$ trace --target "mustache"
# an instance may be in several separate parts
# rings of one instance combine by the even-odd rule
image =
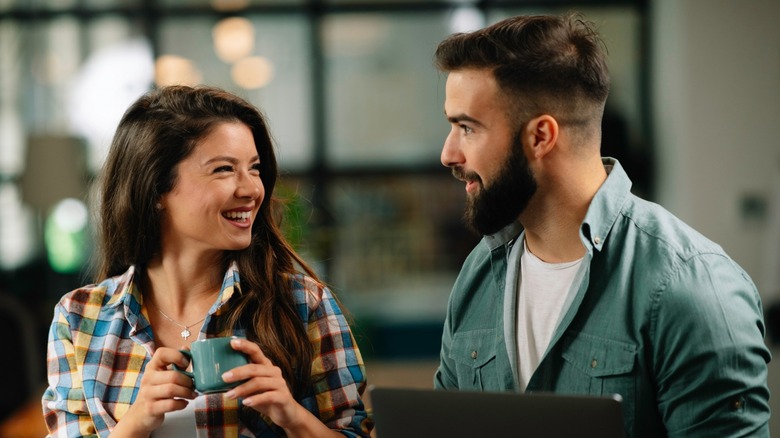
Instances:
[[[482,182],[480,177],[477,173],[473,172],[466,172],[463,168],[459,166],[451,167],[451,172],[454,177],[459,180],[464,182],[475,181],[481,184]]]

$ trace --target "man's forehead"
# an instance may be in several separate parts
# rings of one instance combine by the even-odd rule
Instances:
[[[450,87],[466,87],[464,86],[489,88],[496,90],[497,88],[497,83],[491,69],[473,69],[462,69],[453,71],[448,74],[447,81],[447,86]]]
[[[492,72],[486,69],[469,69],[450,72],[447,81],[444,108],[444,115],[451,121],[470,121],[477,122],[497,111],[502,113],[506,102],[500,98],[498,87]]]

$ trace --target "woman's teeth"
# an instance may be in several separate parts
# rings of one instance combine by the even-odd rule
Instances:
[[[237,221],[242,222],[249,220],[252,212],[246,211],[243,212],[233,211],[223,213],[223,217],[228,219]]]

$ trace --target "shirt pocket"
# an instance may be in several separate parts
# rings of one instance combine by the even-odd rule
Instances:
[[[580,333],[564,339],[562,353],[564,361],[564,370],[558,383],[559,391],[599,396],[605,396],[618,393],[623,399],[623,410],[625,414],[632,412],[636,398],[637,376],[635,371],[638,347],[630,343]]]
[[[498,390],[500,385],[496,364],[496,338],[494,329],[481,329],[464,332],[458,332],[453,335],[450,353],[450,357],[455,365],[459,389],[466,390]]]

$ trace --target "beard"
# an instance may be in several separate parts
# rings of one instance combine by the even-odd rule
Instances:
[[[474,173],[465,173],[459,168],[452,168],[453,175],[460,179],[473,180],[478,182],[480,189],[472,195],[468,195],[464,218],[467,226],[480,235],[489,235],[497,232],[517,219],[527,206],[537,189],[537,183],[523,153],[519,135],[516,135],[512,145],[509,157],[500,170],[498,176],[490,186],[484,186],[480,177]]]

